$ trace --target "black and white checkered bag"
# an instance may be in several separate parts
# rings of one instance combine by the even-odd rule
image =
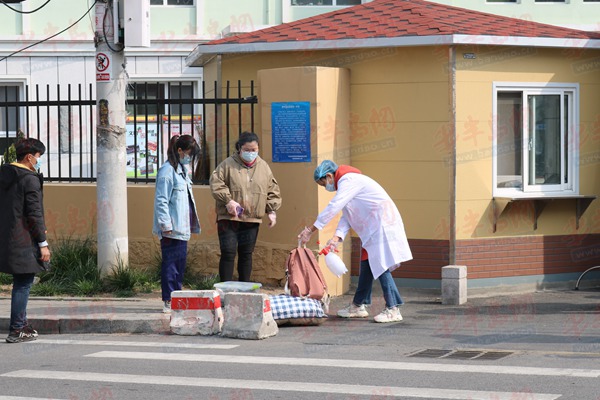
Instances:
[[[274,295],[270,297],[270,304],[274,320],[294,319],[299,318],[326,318],[327,316],[323,310],[322,304],[320,301],[310,298],[303,298],[286,295]]]

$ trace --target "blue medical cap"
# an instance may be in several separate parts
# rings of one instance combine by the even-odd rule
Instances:
[[[335,174],[338,168],[337,164],[330,160],[325,160],[315,169],[314,176],[314,180],[317,181],[322,178],[328,173]]]

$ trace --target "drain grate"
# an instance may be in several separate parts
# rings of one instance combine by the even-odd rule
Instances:
[[[408,357],[440,358],[448,359],[477,360],[497,360],[513,354],[513,352],[499,351],[484,351],[462,350],[426,349],[409,355]]]

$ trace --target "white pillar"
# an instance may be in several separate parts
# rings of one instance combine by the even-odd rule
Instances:
[[[113,18],[110,13],[104,18],[109,6],[105,0],[97,2],[96,9],[96,75],[97,111],[97,129],[96,133],[97,145],[97,229],[98,265],[103,276],[110,274],[113,268],[120,264],[128,266],[127,182],[126,177],[126,158],[125,131],[126,111],[125,106],[127,85],[124,55],[122,51],[112,51],[123,48],[121,44],[114,44]],[[109,44],[104,40],[105,36]]]

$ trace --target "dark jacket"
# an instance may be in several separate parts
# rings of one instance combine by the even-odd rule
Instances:
[[[14,163],[9,165],[1,165],[0,170],[0,272],[12,274],[35,273],[45,270],[43,264],[39,259],[41,255],[39,244],[46,241],[46,228],[44,220],[43,199],[43,177],[20,164]]]

